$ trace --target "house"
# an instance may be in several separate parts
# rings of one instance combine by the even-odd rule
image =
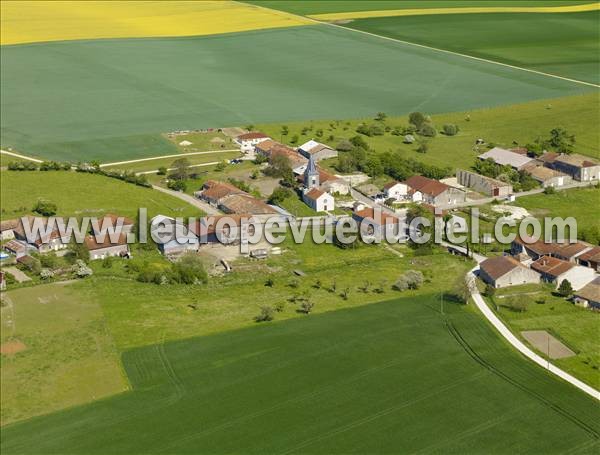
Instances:
[[[535,260],[545,256],[551,256],[572,263],[576,263],[579,256],[580,256],[592,249],[591,245],[585,242],[580,241],[559,243],[555,242],[546,243],[541,240],[534,240],[529,237],[516,237],[511,244],[511,254],[514,256],[525,254]]]
[[[257,218],[249,214],[236,214],[234,215],[224,215],[204,217],[200,218],[196,223],[190,226],[190,231],[198,238],[201,245],[208,244],[222,243],[227,244],[239,244],[243,238],[254,235]]]
[[[541,166],[534,166],[525,168],[525,172],[529,174],[534,179],[540,183],[544,188],[549,187],[557,187],[566,185],[572,183],[572,178],[571,176],[547,167]]]
[[[329,158],[333,158],[338,156],[338,152],[330,147],[324,144],[318,142],[311,140],[301,145],[298,149],[298,153],[308,159],[312,156],[317,162],[323,159]]]
[[[350,186],[346,180],[321,169],[317,165],[319,189],[334,194],[347,195],[350,191]],[[306,186],[306,167],[303,173],[298,178],[299,182]]]
[[[392,181],[383,186],[383,191],[386,199],[394,199],[398,201],[404,200],[408,198],[408,194],[409,188],[407,184],[395,181]]]
[[[513,193],[512,185],[501,181],[466,170],[458,170],[456,174],[457,180],[460,185],[470,188],[477,192],[493,197],[505,197]]]
[[[593,248],[590,244],[581,241],[577,241],[572,243],[569,242],[565,243],[557,243],[551,244],[555,247],[551,254],[554,257],[573,263],[578,263],[577,259],[582,255]]]
[[[260,215],[275,214],[279,213],[274,208],[231,184],[212,180],[208,180],[204,185],[202,191],[194,193],[196,197],[203,199],[212,205],[217,207],[225,213],[233,214],[246,213]]]
[[[310,207],[314,210],[318,212],[326,212],[335,209],[335,202],[334,197],[330,194],[317,188],[311,188],[313,189],[306,190],[303,194],[303,201]]]
[[[27,233],[23,224],[23,219],[20,219],[17,227],[13,231],[16,238],[28,243],[36,249],[38,253],[43,254],[52,251],[56,251],[66,249],[70,240],[65,231],[64,221],[60,218],[56,218],[54,224],[50,226],[51,230],[49,232],[48,224],[50,220],[47,218],[28,216],[27,218],[30,229],[35,238],[31,241],[27,237]],[[36,230],[36,226],[40,226],[40,230]]]
[[[578,154],[554,154],[547,157],[542,156],[541,160],[543,161],[545,166],[555,170],[570,175],[574,180],[585,182],[594,182],[600,180],[600,162],[593,158]]]
[[[247,154],[254,154],[255,146],[260,143],[270,139],[270,137],[263,133],[259,132],[248,132],[240,135],[235,138],[235,142],[239,144],[241,149],[242,153]]]
[[[3,247],[5,250],[11,253],[18,259],[28,254],[29,247],[27,243],[13,239],[4,244]]]
[[[595,275],[594,270],[586,267],[578,266],[572,263],[550,256],[543,256],[531,264],[532,269],[540,273],[543,281],[555,283],[557,288],[565,279],[570,282],[574,290],[579,290],[594,279]]]
[[[205,182],[201,191],[194,193],[195,196],[206,201],[211,205],[218,207],[223,199],[228,196],[238,194],[247,194],[244,191],[229,183],[212,180],[209,180]]]
[[[269,139],[259,143],[255,147],[255,153],[266,158],[270,162],[277,156],[284,156],[288,159],[293,172],[297,175],[303,173],[308,161],[306,158],[293,149],[281,143]]]
[[[96,235],[90,235],[86,236],[84,243],[89,252],[91,260],[102,259],[109,257],[130,257],[129,245],[127,243],[127,234],[122,232],[114,243],[110,238],[110,235],[106,234],[102,242]]]
[[[528,268],[515,259],[509,256],[499,256],[486,259],[480,265],[480,270],[479,277],[487,284],[495,288],[500,288],[517,285],[540,282],[540,274],[535,271]]]
[[[197,252],[199,246],[198,237],[184,225],[172,218],[161,215],[157,215],[150,220],[150,228],[154,238],[161,253],[166,256],[173,257],[189,252]]]
[[[420,192],[422,196],[422,201],[432,205],[453,205],[462,202],[466,200],[465,192],[461,190],[442,183],[436,180],[417,175],[406,180],[406,185],[415,192]]]
[[[596,246],[598,247],[594,247],[580,255],[577,259],[578,263],[584,266],[589,267],[598,272],[600,272],[600,246]]]
[[[130,233],[133,231],[135,225],[135,221],[130,218],[125,217],[112,214],[106,214],[105,216],[97,220],[97,227],[92,222],[92,229],[95,235],[106,233],[114,232],[125,233],[125,234]]]
[[[406,237],[406,227],[399,217],[381,210],[376,210],[371,207],[367,207],[363,208],[357,207],[361,210],[355,210],[351,217],[358,223],[360,231],[363,236],[372,236],[380,239],[386,237],[386,232],[392,234],[398,239]]]
[[[525,166],[534,161],[534,159],[522,154],[518,153],[498,147],[495,147],[477,157],[481,160],[486,160],[490,159],[500,166],[509,166],[518,171],[522,170]]]
[[[20,223],[19,219],[13,219],[0,222],[0,241],[10,240],[15,238],[14,230],[17,228]]]
[[[600,309],[600,277],[596,277],[594,280],[589,283],[579,290],[574,293],[573,299],[576,304],[586,307],[591,307],[596,309]]]

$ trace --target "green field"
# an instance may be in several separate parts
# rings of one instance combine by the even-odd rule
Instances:
[[[426,296],[402,299],[210,336],[151,346],[126,352],[122,359],[134,390],[126,394],[3,428],[2,453],[80,453],[369,453],[412,452],[499,453],[514,452],[562,453],[568,450],[591,453],[598,448],[598,407],[592,399],[553,378],[509,350],[483,322],[466,307],[449,306],[445,317],[428,307],[437,297]]]
[[[598,84],[600,83],[600,30],[598,26],[600,11],[583,13],[549,14],[534,13],[429,15],[425,16],[395,17],[354,20],[345,26],[355,29],[410,42],[421,44],[566,77]]]
[[[558,6],[590,3],[590,1],[552,0],[430,0],[424,1],[418,0],[320,0],[253,0],[243,2],[302,15],[319,14],[341,12],[368,11],[402,9],[444,8],[457,7],[521,6]]]
[[[182,158],[187,159],[191,165],[204,164],[214,162],[219,162],[225,160],[229,160],[240,156],[240,152],[221,152],[217,153],[211,153],[186,156],[154,159],[145,161],[102,167],[106,170],[119,170],[141,172],[156,170],[161,167],[165,167],[170,168],[175,160]],[[201,167],[195,171],[202,171]]]
[[[451,112],[584,93],[593,88],[457,56],[389,41],[325,25],[190,38],[107,40],[4,46],[1,56],[2,88],[2,146],[43,157],[73,161],[97,159],[104,162],[170,154],[175,145],[160,136],[160,132],[265,122],[368,116],[380,111],[398,115],[419,109],[432,113]]]
[[[121,362],[99,305],[93,300],[85,298],[70,285],[60,284],[51,284],[7,292],[3,299],[6,305],[1,308],[1,343],[18,342],[25,344],[25,350],[13,355],[1,355],[1,387],[0,402],[2,424],[103,398],[126,390],[128,385],[121,371]]]
[[[25,172],[13,171],[1,171],[0,178],[1,199],[0,197],[1,219],[15,218],[31,213],[31,209],[39,198],[48,199],[58,205],[58,216],[98,216],[107,213],[114,213],[125,216],[135,217],[139,207],[147,207],[149,216],[159,214],[186,217],[200,215],[199,211],[187,203],[163,193],[147,188],[141,187],[115,179],[102,176],[70,171],[29,171]]]

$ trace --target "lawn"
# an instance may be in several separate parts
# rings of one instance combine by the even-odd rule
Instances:
[[[552,362],[597,389],[600,388],[600,342],[598,335],[600,328],[600,314],[591,310],[578,307],[563,298],[553,295],[553,290],[544,285],[530,285],[507,288],[498,291],[493,301],[499,306],[491,305],[516,335],[520,337],[520,332],[527,330],[547,330],[578,355],[572,357],[552,360]],[[507,296],[518,297],[528,302],[526,312],[516,312],[503,305]],[[545,303],[541,304],[535,302],[543,298]]]
[[[557,14],[553,13],[516,13],[432,15],[404,17],[390,17],[354,20],[345,26],[355,29],[397,39],[461,53],[588,82],[600,84],[600,32],[598,26],[600,11]],[[511,33],[504,33],[510,27]]]
[[[138,172],[142,172],[156,170],[161,167],[171,168],[174,161],[180,158],[184,158],[188,160],[191,165],[204,164],[229,160],[240,156],[240,152],[220,152],[216,153],[204,153],[196,155],[190,155],[186,156],[154,159],[131,163],[108,166],[102,168],[106,170],[113,170],[117,169]]]
[[[3,297],[4,304],[1,309],[2,344],[18,341],[25,345],[25,350],[11,355],[1,355],[1,388],[0,401],[2,425],[15,421],[100,399],[127,390],[128,384],[121,370],[121,363],[99,305],[95,301],[85,298],[72,285],[52,284],[9,291]]]
[[[327,25],[315,25],[201,37],[75,41],[3,47],[1,57],[2,97],[1,102],[2,146],[51,159],[76,161],[96,159],[105,162],[172,154],[174,145],[159,134],[163,132],[270,122],[371,116],[380,110],[395,116],[419,109],[430,113],[453,112],[584,93],[593,88],[453,55],[386,40]]]
[[[533,141],[539,137],[547,138],[551,129],[561,126],[576,136],[576,148],[578,153],[600,158],[600,132],[596,126],[596,120],[599,114],[598,104],[599,100],[598,94],[587,95],[539,101],[485,109],[432,115],[432,119],[439,131],[445,123],[457,124],[460,129],[459,134],[451,137],[439,134],[429,141],[429,150],[424,154],[416,152],[417,146],[403,143],[404,136],[395,136],[388,132],[381,136],[363,137],[376,153],[391,151],[403,158],[410,158],[443,167],[450,166],[453,170],[458,168],[469,169],[479,153],[474,148],[475,141],[479,138],[502,147],[510,148],[515,146],[514,142],[523,145]],[[297,135],[299,145],[312,138],[331,145],[335,147],[341,140],[357,135],[356,128],[361,122],[374,123],[373,116],[369,118],[339,121],[334,119],[321,121],[287,122],[255,125],[256,127],[278,140],[288,143]],[[407,116],[391,116],[386,119],[384,126],[408,126]],[[286,136],[281,135],[281,125],[287,125],[290,133]],[[313,129],[303,135],[302,131],[305,127]],[[318,137],[318,129],[323,131],[322,137]]]
[[[108,177],[70,171],[50,171],[46,172],[36,171],[21,172],[17,171],[0,171],[1,195],[0,203],[2,219],[10,219],[31,213],[31,209],[39,198],[47,199],[58,205],[58,216],[98,216],[108,213],[116,213],[124,216],[135,217],[140,207],[147,207],[149,216],[159,214],[187,217],[200,215],[199,211],[185,202],[163,193],[147,188],[141,187]]]
[[[323,314],[315,314],[234,331],[130,350],[122,358],[133,388],[132,392],[3,428],[2,454],[83,453],[388,453],[392,452],[497,453],[561,453],[575,449],[592,452],[598,448],[598,408],[595,401],[512,352],[470,308],[449,304],[444,316],[429,307],[437,301],[437,296],[425,294]]]

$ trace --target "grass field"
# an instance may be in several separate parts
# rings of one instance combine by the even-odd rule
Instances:
[[[126,352],[122,358],[133,388],[133,392],[3,428],[2,449],[3,454],[50,453],[234,453],[356,453],[423,452],[488,453],[525,452],[560,453],[569,450],[592,452],[598,447],[598,408],[593,400],[528,363],[507,348],[483,322],[466,307],[449,306],[445,319],[429,307],[437,297],[424,295],[417,298],[401,298],[372,305],[177,342],[160,344]],[[94,431],[90,431],[89,422],[94,422]]]
[[[1,45],[54,41],[111,38],[166,36],[195,36],[235,32],[266,28],[271,28],[303,25],[311,22],[305,19],[278,11],[254,8],[241,3],[225,1],[204,1],[198,2],[176,1],[55,1],[37,0],[33,1],[3,1],[0,27],[2,31],[0,41]]]
[[[149,216],[158,214],[187,217],[200,215],[199,211],[185,202],[154,190],[137,186],[115,179],[96,175],[64,171],[51,171],[47,172],[35,171],[30,172],[2,171],[0,175],[1,193],[0,205],[2,219],[15,218],[29,213],[39,198],[48,199],[58,205],[58,216],[98,216],[107,213],[114,213],[126,216],[134,217],[140,207],[147,207]]]
[[[600,389],[600,354],[598,334],[600,327],[600,314],[577,306],[561,297],[554,296],[548,286],[534,285],[525,285],[498,290],[494,298],[499,316],[507,323],[513,332],[518,335],[525,330],[546,330],[555,335],[572,350],[578,355],[562,359],[553,359],[553,363],[597,389]],[[506,298],[511,296],[524,298],[529,302],[525,312],[516,312],[502,305]],[[544,304],[535,303],[542,298],[546,298]]]
[[[174,161],[180,158],[184,158],[188,160],[191,165],[204,164],[212,162],[217,162],[236,158],[240,156],[240,152],[221,152],[217,153],[211,153],[185,156],[155,159],[139,162],[120,164],[103,167],[103,169],[109,170],[114,169],[125,170],[137,172],[141,172],[155,170],[161,167],[165,167],[170,168]]]
[[[435,15],[404,17],[392,17],[355,20],[344,26],[392,38],[439,48],[557,75],[598,84],[600,83],[600,32],[598,26],[600,11],[562,14],[519,13]],[[511,33],[504,33],[510,27]]]
[[[386,40],[324,25],[317,25],[195,38],[163,38],[50,43],[32,46],[10,46],[3,48],[1,58],[3,95],[1,100],[2,146],[49,158],[74,161],[96,159],[105,162],[171,154],[173,145],[157,134],[166,131],[281,121],[370,116],[379,111],[397,115],[420,109],[431,113],[452,112],[583,93],[592,88],[563,81]]]
[[[51,284],[7,292],[2,298],[6,305],[1,307],[1,343],[6,343],[17,340],[25,345],[25,350],[12,355],[1,355],[1,388],[0,401],[2,425],[18,420],[95,400],[124,391],[128,386],[121,369],[121,363],[99,305],[95,301],[83,298],[71,285]]]

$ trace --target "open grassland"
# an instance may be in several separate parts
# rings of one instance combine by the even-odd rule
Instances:
[[[312,15],[332,13],[339,13],[386,10],[417,9],[461,8],[470,7],[486,8],[503,7],[546,7],[569,6],[592,3],[591,1],[561,0],[429,0],[425,1],[419,0],[329,0],[309,1],[287,0],[252,0],[244,3],[249,3],[302,15]]]
[[[2,425],[18,420],[95,400],[124,391],[128,386],[121,369],[121,363],[99,305],[93,300],[85,299],[68,284],[51,284],[7,292],[2,297],[3,305],[1,309],[1,342],[3,346],[18,343],[24,344],[24,350],[11,354],[1,354],[1,392],[0,397]]]
[[[46,172],[36,171],[19,172],[15,171],[2,171],[0,175],[1,193],[0,205],[2,219],[9,219],[29,214],[39,198],[50,200],[59,206],[57,216],[99,216],[109,212],[131,217],[135,217],[139,207],[147,207],[149,216],[160,214],[171,216],[199,216],[200,212],[185,202],[160,192],[103,176],[69,171],[50,171]]]
[[[551,360],[556,365],[597,389],[600,389],[600,340],[598,336],[600,328],[600,313],[578,307],[561,297],[553,295],[550,288],[544,285],[526,285],[499,290],[493,298],[494,302],[491,306],[518,337],[523,330],[546,330],[559,339],[577,355],[572,357]],[[522,312],[512,310],[504,303],[511,298],[518,298],[527,302],[526,311]],[[541,352],[544,357],[547,353]],[[541,301],[545,303],[535,303]]]
[[[444,317],[430,307],[437,301],[436,295],[422,295],[260,326],[127,351],[122,358],[133,388],[129,393],[3,428],[2,454],[83,453],[374,453],[405,452],[486,453],[527,452],[560,453],[571,450],[591,453],[598,448],[598,407],[592,399],[552,377],[508,349],[482,320],[468,308],[450,305]]]
[[[175,145],[160,136],[158,132],[281,121],[370,116],[379,111],[397,115],[419,110],[431,113],[460,111],[577,94],[593,90],[589,87],[458,56],[391,41],[325,25],[316,25],[196,38],[163,38],[50,43],[32,46],[9,46],[2,49],[1,62],[3,96],[1,100],[2,146],[53,159],[78,161],[95,159],[105,162],[171,154]]]
[[[268,28],[296,26],[311,23],[306,19],[279,11],[261,9],[235,2],[225,1],[71,1],[58,1],[36,0],[34,1],[10,1],[2,2],[0,29],[1,29],[1,45],[70,40],[165,36],[191,36],[217,34]]]
[[[172,157],[147,160],[137,162],[114,165],[102,167],[106,170],[117,170],[115,169],[139,172],[143,172],[155,170],[161,167],[172,167],[173,162],[179,159],[187,159],[191,165],[196,165],[229,160],[240,156],[240,152],[234,152],[203,153],[196,155],[185,155],[180,157],[176,156]]]
[[[352,21],[345,26],[379,35],[487,59],[534,70],[598,84],[600,83],[600,30],[598,26],[600,18],[600,10],[590,12],[559,14],[522,13],[482,14],[430,15],[425,16],[377,18]]]
[[[576,149],[578,153],[600,158],[600,132],[596,126],[600,111],[598,93],[588,95],[532,102],[486,109],[433,115],[432,119],[439,131],[444,124],[456,124],[461,129],[457,135],[451,137],[439,134],[429,141],[429,149],[426,154],[418,153],[416,144],[403,144],[404,136],[396,136],[387,131],[383,136],[363,137],[376,153],[391,151],[399,157],[410,158],[443,167],[449,166],[453,168],[470,168],[479,153],[474,148],[475,141],[479,138],[502,147],[510,148],[515,146],[514,142],[521,145],[532,142],[539,137],[547,138],[550,130],[560,126],[576,135]],[[372,117],[358,120],[332,120],[260,124],[255,126],[278,140],[288,143],[297,135],[299,145],[312,138],[335,147],[342,140],[357,135],[356,129],[359,124],[364,122],[371,124],[376,123]],[[387,117],[383,125],[393,128],[397,126],[408,126],[407,116]],[[282,125],[288,126],[289,132],[285,137],[281,135]],[[318,130],[322,130],[322,137],[317,136]]]

